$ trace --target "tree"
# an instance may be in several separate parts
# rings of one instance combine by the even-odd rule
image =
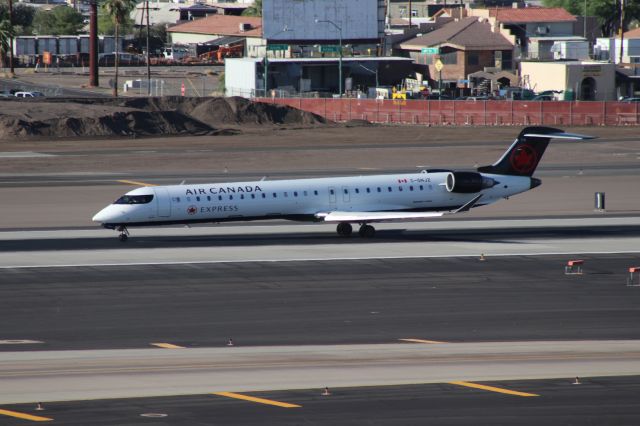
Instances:
[[[262,0],[254,0],[254,3],[246,9],[245,10],[242,14],[244,16],[258,16],[258,17],[262,16]]]
[[[13,19],[15,34],[18,35],[32,35],[32,30],[31,28],[36,11],[36,8],[22,3],[13,4]],[[7,4],[0,4],[0,22],[4,19],[9,19],[9,9]]]
[[[621,0],[583,0],[544,0],[544,5],[550,7],[561,7],[573,14],[581,16],[585,13],[585,3],[587,8],[586,12],[587,16],[594,16],[598,19],[602,32],[603,36],[612,36],[616,35],[620,26],[620,20]],[[624,29],[627,29],[632,21],[640,19],[640,1],[636,0],[625,0],[624,17]]]
[[[136,0],[106,0],[104,4],[105,10],[111,18],[115,25],[115,75],[113,93],[116,98],[118,95],[118,78],[119,56],[119,28],[121,24],[127,20],[130,13],[136,6]]]
[[[50,11],[40,10],[37,11],[33,20],[33,24],[34,32],[40,35],[75,35],[79,34],[84,26],[83,20],[83,16],[78,12],[72,8],[67,6],[58,6]]]
[[[0,61],[2,62],[2,66],[4,67],[5,57],[11,47],[10,40],[15,36],[15,32],[8,19],[2,19],[0,22]]]

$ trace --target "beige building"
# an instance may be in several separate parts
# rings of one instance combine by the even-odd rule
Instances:
[[[576,100],[612,101],[616,99],[615,76],[615,64],[591,61],[543,62],[521,62],[521,77],[527,86],[536,92],[541,92],[547,90],[563,90],[568,96],[564,99],[570,99],[572,94]]]

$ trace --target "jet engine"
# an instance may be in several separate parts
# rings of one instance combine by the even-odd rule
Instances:
[[[449,173],[446,178],[446,188],[448,192],[461,193],[475,193],[484,189],[488,189],[499,183],[493,179],[482,176],[480,173],[474,172],[461,172],[455,171]]]

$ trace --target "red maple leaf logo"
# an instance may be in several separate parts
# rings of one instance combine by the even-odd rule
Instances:
[[[527,145],[521,145],[514,150],[511,156],[510,161],[513,168],[517,171],[521,173],[526,174],[532,171],[536,167],[538,158],[535,150],[531,146]]]
[[[196,214],[197,210],[196,206],[192,206],[194,205],[187,207],[187,212],[189,215],[193,215]]]

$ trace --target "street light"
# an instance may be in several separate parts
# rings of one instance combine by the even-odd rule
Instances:
[[[342,47],[342,28],[332,21],[330,20],[321,20],[315,19],[315,24],[322,23],[326,23],[330,24],[336,28],[339,32],[339,97],[342,97],[342,92],[343,94],[342,87],[343,83],[342,78],[342,60],[343,56]]]

